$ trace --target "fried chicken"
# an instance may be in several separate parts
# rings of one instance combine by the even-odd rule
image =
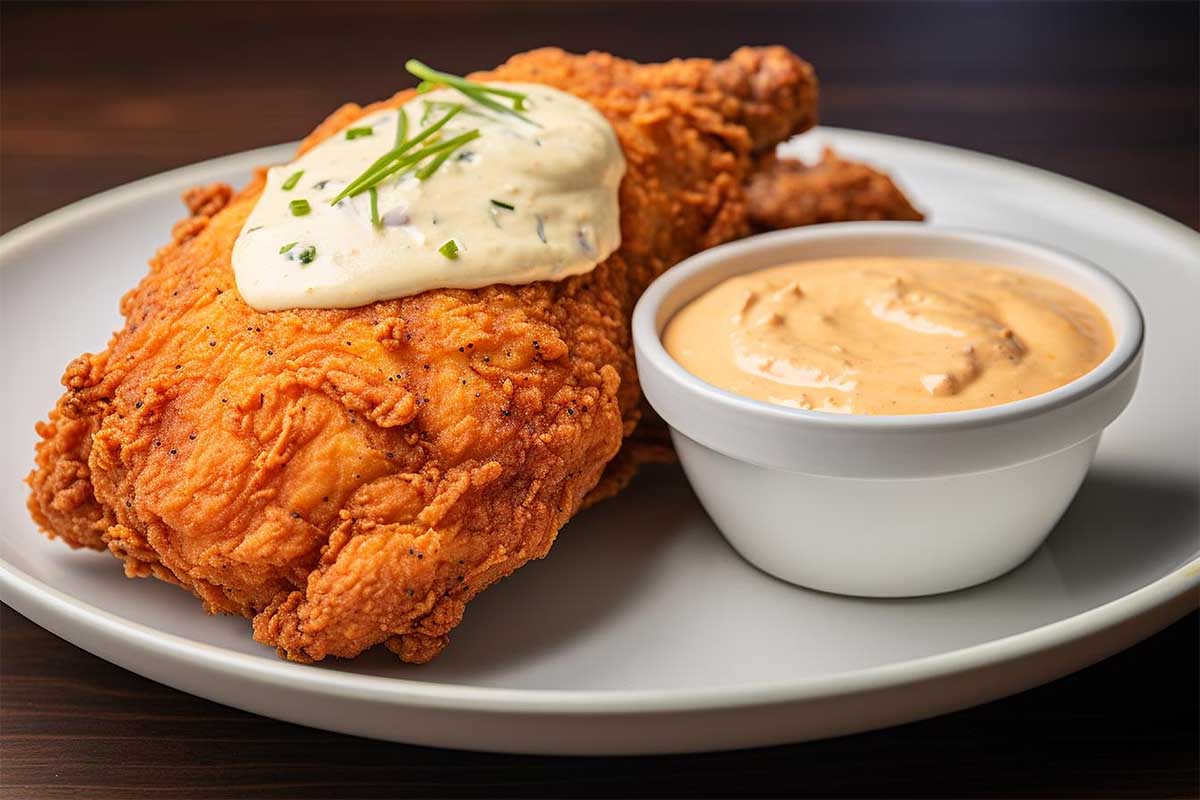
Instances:
[[[921,221],[923,216],[888,176],[863,164],[844,160],[829,148],[824,148],[822,160],[810,166],[801,161],[777,158],[773,153],[764,157],[747,189],[748,217],[755,230],[768,230],[851,220],[876,220]]]
[[[620,191],[622,247],[589,274],[554,283],[436,291],[348,310],[254,311],[238,295],[231,267],[231,247],[264,186],[263,170],[238,194],[221,185],[194,190],[185,199],[192,213],[150,262],[150,273],[120,303],[126,322],[102,353],[81,355],[65,370],[65,393],[39,432],[30,508],[41,528],[72,546],[107,549],[124,561],[127,576],[155,576],[193,591],[207,610],[251,617],[255,638],[296,662],[353,656],[381,642],[408,662],[426,662],[440,652],[472,596],[549,549],[560,527],[588,500],[616,492],[641,460],[665,458],[666,445],[645,434],[613,460],[639,422],[639,392],[627,322],[638,295],[656,275],[691,253],[750,232],[745,185],[763,154],[816,121],[816,81],[809,65],[782,48],[744,48],[722,63],[697,59],[645,66],[597,53],[577,57],[552,48],[521,54],[478,80],[542,82],[585,98],[612,122],[629,167]],[[304,140],[302,152],[362,116],[409,100],[410,90],[366,109],[347,104]]]

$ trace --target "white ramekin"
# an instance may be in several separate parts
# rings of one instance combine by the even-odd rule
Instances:
[[[951,591],[993,579],[1023,562],[1041,545],[1071,501],[1089,467],[1104,428],[1128,405],[1135,387],[1142,353],[1143,319],[1134,298],[1113,276],[1080,258],[1036,244],[992,234],[911,223],[848,223],[775,232],[714,248],[686,260],[657,279],[639,301],[632,320],[639,376],[646,398],[668,424],[683,467],[703,506],[734,548],[749,561],[777,577],[807,587],[842,594],[882,597],[916,596]],[[849,256],[899,256],[961,259],[1021,269],[1055,279],[1091,298],[1107,314],[1115,333],[1115,350],[1091,372],[1046,394],[986,408],[925,415],[842,415],[793,409],[731,394],[689,373],[664,350],[660,335],[668,320],[687,303],[730,276],[799,260]]]

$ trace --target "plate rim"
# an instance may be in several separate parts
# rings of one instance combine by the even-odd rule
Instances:
[[[1155,580],[1106,603],[1053,622],[968,647],[896,662],[814,677],[713,688],[663,689],[539,689],[488,687],[329,670],[238,652],[135,622],[71,596],[10,564],[0,551],[0,600],[15,607],[35,608],[61,625],[80,625],[104,634],[121,645],[188,662],[224,676],[258,679],[321,695],[440,710],[510,713],[619,715],[718,710],[789,703],[855,694],[927,681],[1025,658],[1104,631],[1182,599],[1188,592],[1197,592],[1194,605],[1200,606],[1200,554]],[[61,230],[81,218],[129,205],[153,193],[206,180],[217,170],[248,169],[283,158],[295,144],[283,143],[214,158],[145,177],[82,199],[23,224],[0,236],[0,268],[24,246]],[[1012,175],[1013,171],[1044,184],[1085,192],[1117,213],[1133,214],[1173,242],[1200,255],[1200,233],[1145,206],[1073,178],[997,156],[933,142],[885,134],[822,126],[815,130],[845,144],[880,143]]]

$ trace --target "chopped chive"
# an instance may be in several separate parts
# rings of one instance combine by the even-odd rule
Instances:
[[[306,199],[296,199],[289,202],[289,207],[293,215],[298,217],[308,215],[311,211],[310,205]]]
[[[398,147],[403,144],[406,138],[408,124],[406,111],[402,108],[398,108],[397,129],[395,144]]]
[[[452,152],[446,151],[437,156],[431,163],[417,172],[416,175],[420,181],[424,181],[431,177],[449,157]]]
[[[306,265],[312,262],[315,258],[317,254],[315,246],[309,245],[303,248],[297,255],[297,260]]]
[[[331,206],[346,197],[358,194],[369,185],[374,185],[387,176],[382,173],[389,169],[389,164],[397,159],[413,147],[436,133],[464,108],[460,105],[453,108],[442,118],[416,136],[401,143],[378,159],[334,198],[330,202]],[[397,170],[392,170],[388,175]]]
[[[466,135],[458,137],[445,143],[445,145],[452,145],[439,154],[429,165],[428,165],[416,173],[419,180],[424,181],[433,175],[440,167],[453,153],[457,148],[476,137],[478,134],[477,130],[473,132],[477,135],[468,137]],[[462,140],[455,144],[456,139]]]
[[[366,190],[370,186],[376,186],[397,172],[414,166],[429,156],[435,156],[445,152],[451,152],[466,143],[480,137],[480,132],[477,128],[444,142],[426,147],[402,158],[383,170],[377,172],[357,188],[350,192],[350,196],[356,196]],[[427,178],[432,172],[423,170]]]
[[[380,225],[380,220],[378,210],[378,193],[375,187],[371,187],[368,191],[370,196],[370,218],[373,225],[377,227]]]
[[[452,238],[438,248],[438,252],[447,258],[453,260],[458,258],[458,246]]]
[[[285,245],[280,248],[279,253],[284,254],[290,251],[298,243],[294,241]]]
[[[464,88],[460,88],[459,91],[479,104],[496,111],[512,115],[531,125],[538,127],[542,127],[541,125],[515,110],[495,101],[488,97],[483,89]]]
[[[414,59],[410,59],[405,66],[410,73],[423,80],[418,87],[418,93],[428,91],[427,84],[443,84],[458,90],[478,103],[494,110],[513,115],[530,124],[540,127],[540,125],[519,112],[526,109],[527,95],[519,92],[468,80],[461,77],[435,70]],[[514,107],[510,108],[491,99],[488,94],[501,96],[512,100]]]
[[[516,103],[522,104],[517,106],[518,110],[523,110],[527,95],[523,93],[474,81],[433,69],[415,59],[411,59],[406,62],[406,69],[413,75],[422,79],[422,85],[429,84],[443,84],[458,89],[463,87],[477,89],[512,99]]]
[[[345,138],[348,140],[352,140],[373,135],[373,129],[369,127],[357,127],[355,128],[351,128],[346,131]]]
[[[286,191],[292,190],[298,183],[304,173],[304,170],[299,170],[291,175],[282,185],[281,188]]]
[[[491,205],[511,211],[515,210],[515,206],[495,199],[490,199]]]

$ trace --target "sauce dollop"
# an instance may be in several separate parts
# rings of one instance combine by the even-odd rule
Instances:
[[[476,288],[497,283],[519,284],[563,278],[592,270],[621,244],[617,192],[626,165],[611,124],[589,104],[569,94],[541,85],[494,83],[526,95],[523,117],[495,111],[450,88],[421,93],[398,110],[380,110],[337,132],[288,165],[269,169],[266,186],[234,246],[233,266],[239,292],[249,305],[261,311],[291,308],[347,308],[439,288]],[[406,116],[407,139],[436,124],[456,104],[464,108],[424,144],[445,142],[477,128],[479,136],[457,149],[423,180],[418,166],[378,184],[374,199],[368,191],[331,204],[342,190],[396,144],[401,110]]]
[[[858,414],[918,414],[970,409],[1010,402],[1049,391],[1088,373],[1114,349],[1113,333],[1107,318],[1091,301],[1062,284],[1028,273],[969,262],[908,258],[841,258],[794,263],[731,278],[691,302],[670,321],[662,336],[666,349],[682,366],[709,383],[744,396],[801,409]]]

